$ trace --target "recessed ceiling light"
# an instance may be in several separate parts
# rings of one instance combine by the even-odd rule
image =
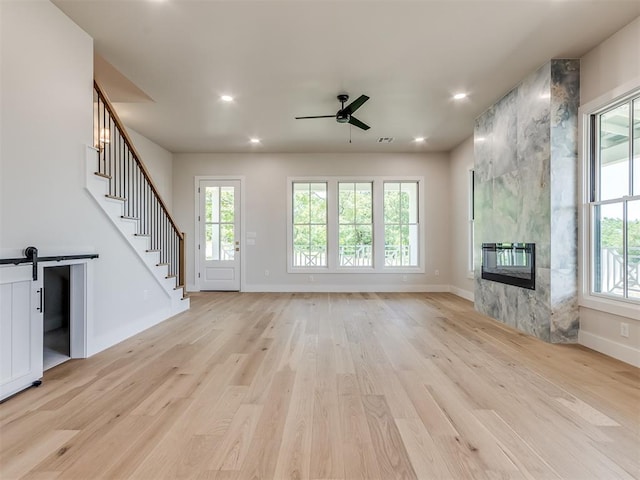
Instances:
[[[225,102],[231,102],[235,99],[232,96],[228,95],[221,95],[220,99]]]
[[[475,142],[484,142],[486,140],[485,137],[475,137]]]
[[[454,95],[453,97],[455,100],[459,100],[463,99],[467,97],[467,94],[462,92]]]
[[[250,141],[250,143],[255,144],[259,144],[261,142],[259,138],[251,138]]]
[[[418,143],[422,143],[425,142],[425,137],[415,137],[414,140],[414,142]]]

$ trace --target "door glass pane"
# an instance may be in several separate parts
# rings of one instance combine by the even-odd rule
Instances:
[[[205,222],[219,222],[219,187],[205,187]]]
[[[234,223],[234,187],[226,186],[228,187],[220,187],[220,214],[219,216],[222,223]]]
[[[219,260],[219,251],[220,245],[219,232],[219,228],[218,224],[205,224],[205,256],[206,260]]]
[[[640,200],[628,202],[627,211],[627,227],[628,273],[628,298],[640,299]]]
[[[220,259],[228,261],[234,260],[235,256],[234,233],[234,224],[220,224]]]
[[[600,135],[599,142],[600,164],[600,200],[616,199],[629,194],[629,137],[630,115],[629,102],[600,115]]]
[[[611,204],[594,206],[594,244],[595,248],[594,257],[594,270],[595,274],[594,283],[594,291],[602,293],[624,296],[624,279],[625,275],[623,243],[623,202]]]
[[[640,98],[633,101],[634,108],[633,119],[633,133],[634,139],[633,162],[633,195],[640,195]]]

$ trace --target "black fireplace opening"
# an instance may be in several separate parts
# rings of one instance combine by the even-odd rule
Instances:
[[[524,288],[535,290],[535,243],[482,243],[482,267],[481,278]]]

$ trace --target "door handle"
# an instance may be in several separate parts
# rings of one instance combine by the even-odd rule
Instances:
[[[37,291],[39,294],[39,307],[36,309],[41,313],[43,313],[43,288],[41,288]]]

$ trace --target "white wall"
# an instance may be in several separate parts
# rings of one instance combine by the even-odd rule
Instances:
[[[448,154],[415,155],[409,154],[175,154],[174,159],[174,212],[177,222],[186,229],[188,236],[187,286],[193,290],[195,284],[194,267],[194,212],[195,204],[194,177],[205,175],[240,175],[246,178],[245,188],[246,208],[245,231],[256,232],[256,243],[245,247],[244,252],[247,269],[245,277],[246,290],[278,290],[303,289],[311,291],[315,289],[388,290],[394,289],[403,290],[447,289],[450,280],[449,257],[449,175]],[[288,274],[286,256],[287,176],[345,176],[361,174],[381,176],[390,175],[425,176],[425,196],[423,206],[425,210],[426,272],[422,274],[407,274],[407,281],[403,282],[403,274],[314,274],[314,282],[310,283],[308,274]],[[436,269],[441,273],[437,278],[433,273]],[[267,278],[264,270],[269,270],[270,274]]]
[[[0,86],[0,169],[0,252],[5,255],[19,252],[28,245],[36,245],[42,254],[97,252],[101,258],[91,261],[92,283],[88,294],[93,300],[89,313],[89,353],[104,348],[145,327],[166,317],[171,305],[169,299],[84,188],[85,147],[93,143],[92,122],[93,40],[52,4],[45,0],[0,2],[0,57],[1,61]],[[142,300],[146,289],[147,301]]]
[[[473,135],[464,141],[450,152],[450,209],[451,213],[450,222],[451,254],[450,259],[452,292],[473,301],[474,289],[474,283],[473,276],[469,277],[468,260],[469,251],[468,232],[469,186],[469,172],[474,166],[474,152]]]
[[[581,100],[581,106],[617,88],[640,78],[640,16],[596,47],[581,58],[580,94]]]
[[[172,212],[173,196],[173,154],[136,131],[127,127],[127,131],[131,139],[143,162],[147,168],[162,198],[170,212]],[[115,107],[117,112],[117,104]]]
[[[609,96],[612,92],[640,88],[640,17],[639,17],[581,58],[581,105]],[[640,321],[624,316],[615,315],[605,306],[599,309],[580,307],[580,343],[603,353],[640,366]],[[620,325],[623,321],[629,325],[629,338],[620,336]]]

